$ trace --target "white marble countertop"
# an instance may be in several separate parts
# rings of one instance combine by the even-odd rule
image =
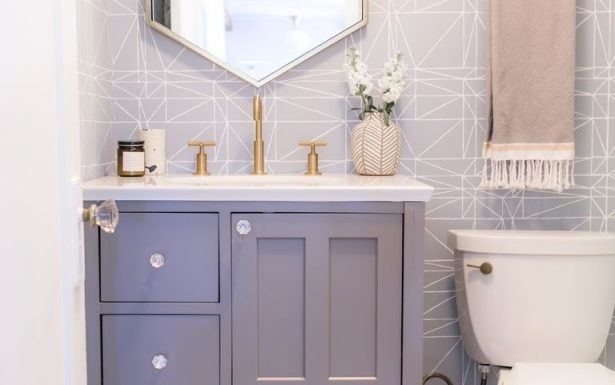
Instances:
[[[83,183],[83,199],[87,201],[110,199],[121,200],[180,201],[220,201],[341,202],[363,201],[382,202],[425,202],[431,198],[433,188],[406,176],[372,177],[337,174],[326,174],[319,176],[312,176],[281,174],[260,176],[244,175],[223,176],[219,175],[200,177],[184,174],[171,174],[163,176],[135,178],[124,178],[112,176],[91,180]]]

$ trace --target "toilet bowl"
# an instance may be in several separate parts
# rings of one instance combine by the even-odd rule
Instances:
[[[604,366],[599,364],[534,364],[517,364],[511,369],[500,369],[498,385],[588,385],[610,385],[615,384],[615,373]]]
[[[455,281],[460,325],[465,351],[477,362],[501,367],[498,385],[615,385],[615,372],[596,363],[606,343],[615,307],[615,234],[583,232],[505,231],[453,230],[449,232],[448,244],[455,252]]]

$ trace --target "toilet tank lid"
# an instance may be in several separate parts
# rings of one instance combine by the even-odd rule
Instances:
[[[519,231],[497,230],[450,230],[448,236],[448,246],[453,249],[466,252],[507,254],[558,255],[615,255],[615,233],[599,232],[553,231]]]

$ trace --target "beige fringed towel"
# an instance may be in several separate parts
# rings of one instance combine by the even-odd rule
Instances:
[[[575,14],[575,0],[488,0],[488,30],[487,39],[489,111],[489,130],[484,146],[485,167],[482,184],[485,188],[548,189],[560,191],[573,185],[574,139]]]

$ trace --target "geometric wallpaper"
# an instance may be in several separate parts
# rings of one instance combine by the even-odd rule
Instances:
[[[269,173],[298,173],[306,166],[306,150],[296,146],[298,141],[306,139],[326,140],[330,146],[320,149],[321,169],[325,172],[352,172],[348,133],[357,122],[356,114],[349,110],[360,102],[348,95],[342,66],[347,47],[357,46],[376,75],[388,57],[400,49],[411,63],[407,75],[410,81],[395,110],[395,119],[404,131],[401,171],[435,187],[434,197],[427,207],[425,280],[424,339],[425,372],[440,371],[450,376],[456,384],[475,385],[477,377],[474,364],[464,355],[456,315],[452,251],[446,247],[446,231],[453,228],[515,229],[615,230],[615,0],[577,0],[576,161],[576,187],[562,193],[479,189],[485,102],[484,17],[485,0],[371,0],[368,26],[329,48],[259,90],[265,101],[265,142]],[[185,144],[192,139],[216,140],[217,146],[210,153],[210,170],[219,174],[250,173],[253,132],[251,101],[255,88],[177,43],[146,27],[143,0],[80,0],[79,5],[79,54],[82,136],[82,176],[84,180],[114,173],[116,140],[134,138],[136,130],[142,127],[167,129],[168,172],[192,172],[196,151]],[[615,326],[602,360],[615,369]]]

